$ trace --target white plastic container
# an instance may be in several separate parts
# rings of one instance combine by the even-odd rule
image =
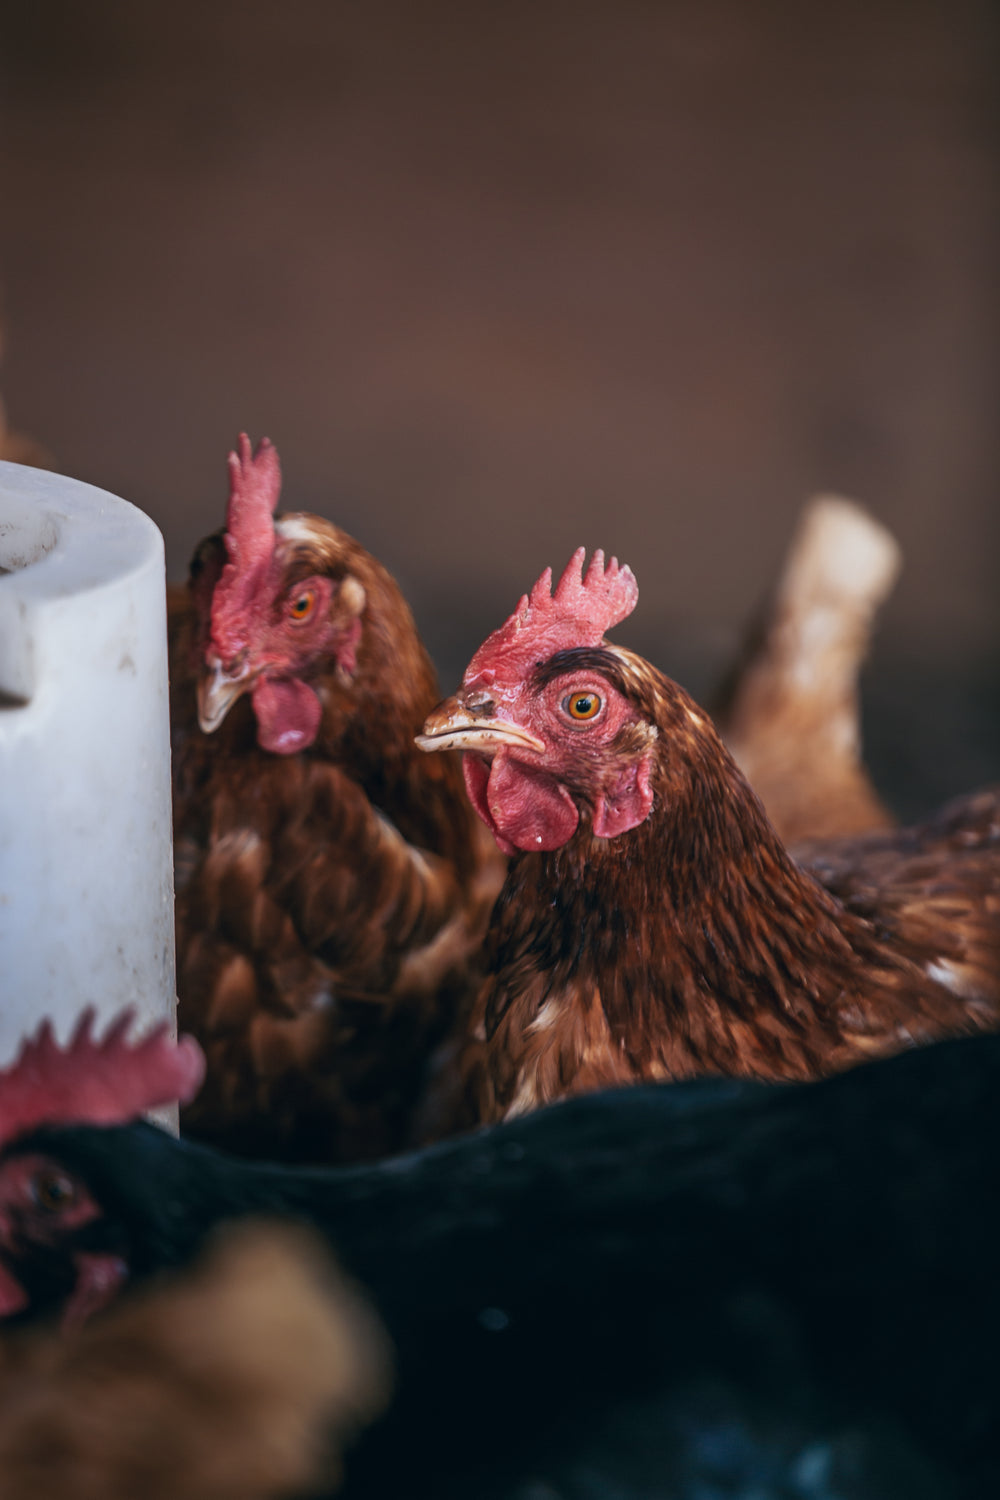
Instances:
[[[108,1020],[127,1004],[134,1004],[143,1024],[175,1017],[175,990],[168,695],[163,542],[156,525],[134,506],[94,487],[49,473],[0,461],[0,1066],[16,1051],[20,1038],[48,1014],[63,1040],[86,1004]]]

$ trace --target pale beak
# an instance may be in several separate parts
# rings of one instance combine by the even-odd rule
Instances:
[[[253,685],[256,675],[251,671],[248,660],[244,660],[236,671],[226,671],[220,659],[213,656],[208,659],[208,672],[199,679],[197,690],[199,725],[202,731],[207,734],[213,733],[222,723],[234,702]]]
[[[416,737],[416,745],[428,752],[450,749],[489,751],[505,746],[514,746],[544,753],[546,748],[545,743],[517,724],[494,716],[494,706],[490,703],[488,716],[470,711],[463,703],[460,696],[454,696],[443,701],[428,717],[423,727],[423,733]]]

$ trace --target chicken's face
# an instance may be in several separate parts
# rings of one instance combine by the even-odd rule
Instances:
[[[231,488],[226,532],[201,544],[191,566],[191,588],[199,618],[198,702],[200,727],[207,734],[218,728],[238,698],[249,692],[258,726],[258,741],[264,750],[289,755],[308,747],[317,738],[323,707],[310,680],[321,670],[335,670],[347,682],[355,670],[366,597],[362,583],[337,563],[337,529],[307,516],[288,514],[275,518],[272,513],[281,490],[277,454],[265,439],[253,457],[244,435],[239,454],[230,457]]]
[[[100,1210],[84,1184],[55,1160],[38,1150],[8,1156],[0,1165],[0,1320],[28,1313],[37,1315],[61,1308],[63,1327],[76,1326],[111,1300],[128,1275],[124,1258],[105,1249],[90,1249],[78,1240],[80,1232],[100,1218]]]
[[[582,548],[571,562],[553,595],[547,573],[502,629],[493,634],[472,660],[460,692],[432,713],[418,742],[424,750],[463,748],[465,781],[471,801],[504,852],[553,850],[571,839],[584,813],[595,836],[610,839],[644,821],[653,806],[652,747],[658,732],[630,694],[626,656],[602,642],[603,630],[633,608],[637,594],[632,574],[613,561],[605,571],[602,553],[596,553],[585,578],[581,576]]]
[[[613,649],[562,652],[538,666],[525,681],[500,682],[486,670],[430,716],[420,742],[425,749],[462,747],[465,782],[470,800],[504,852],[553,850],[570,840],[584,811],[597,838],[612,838],[644,821],[652,808],[651,747],[657,733],[623,693]]]

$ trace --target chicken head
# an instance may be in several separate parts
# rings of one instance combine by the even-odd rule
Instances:
[[[240,434],[239,451],[229,454],[229,497],[225,532],[207,538],[196,551],[191,568],[191,587],[198,614],[198,703],[200,728],[207,734],[217,729],[241,695],[250,694],[262,749],[288,755],[308,747],[316,738],[322,715],[322,703],[310,678],[333,661],[344,682],[354,677],[367,592],[355,575],[317,564],[315,528],[310,518],[291,513],[274,517],[282,486],[278,453],[266,437],[252,454],[248,436]]]
[[[548,568],[503,626],[492,634],[473,657],[458,694],[444,701],[428,718],[417,742],[425,751],[462,748],[465,783],[474,807],[504,852],[556,850],[572,837],[584,813],[596,837],[610,839],[644,821],[653,806],[651,750],[658,730],[631,701],[616,653],[603,642],[604,632],[631,612],[639,596],[633,574],[614,559],[607,566],[599,549],[584,574],[584,548],[574,554],[554,591]]]
[[[0,1074],[0,1148],[41,1126],[78,1123],[107,1125],[126,1122],[159,1105],[189,1100],[201,1084],[204,1068],[201,1051],[189,1037],[173,1043],[162,1027],[133,1042],[128,1039],[133,1014],[126,1010],[100,1039],[93,1036],[93,1011],[87,1010],[64,1048],[56,1042],[50,1022],[43,1022],[36,1035],[24,1043],[16,1061]],[[127,1261],[118,1246],[88,1242],[86,1231],[101,1212],[83,1183],[48,1155],[41,1140],[22,1151],[6,1152],[0,1164],[0,1319],[62,1307],[64,1326],[76,1326],[113,1297],[128,1275]]]

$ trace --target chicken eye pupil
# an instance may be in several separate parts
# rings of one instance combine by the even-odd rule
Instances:
[[[312,592],[307,590],[295,598],[291,607],[291,613],[295,619],[304,619],[311,613],[314,602],[314,596]]]
[[[44,1209],[55,1210],[63,1206],[73,1198],[73,1187],[68,1178],[58,1174],[43,1174],[36,1177],[33,1184],[33,1196],[37,1204]]]
[[[594,718],[600,710],[602,701],[598,694],[590,691],[572,694],[567,698],[565,705],[571,717],[577,720],[589,720]]]

